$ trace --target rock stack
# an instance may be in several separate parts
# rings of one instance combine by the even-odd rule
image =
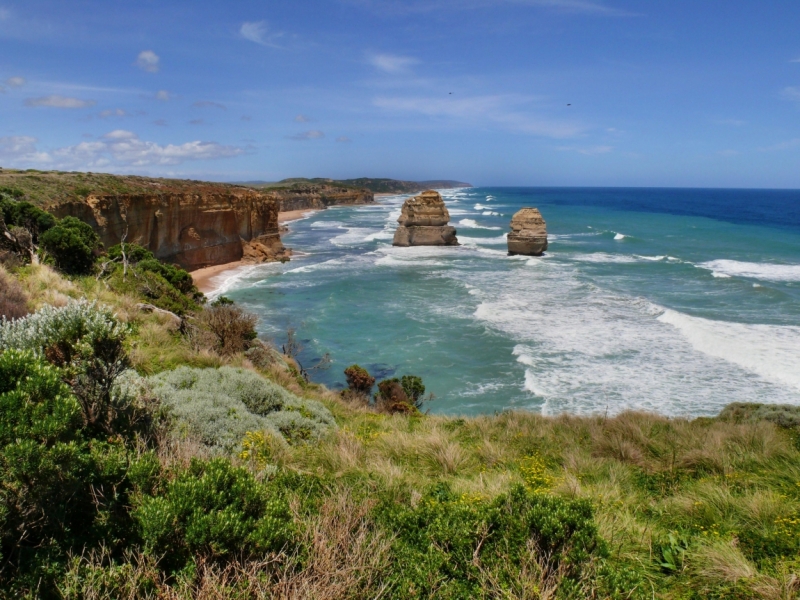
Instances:
[[[525,207],[518,211],[513,217],[510,225],[512,230],[507,239],[509,255],[525,255],[540,256],[548,247],[546,224],[538,208]]]
[[[456,235],[456,229],[448,224],[450,218],[449,213],[439,193],[432,190],[428,190],[415,197],[411,198],[404,203],[401,215],[397,222],[401,225],[396,230],[393,242],[393,246],[455,246],[459,245]]]

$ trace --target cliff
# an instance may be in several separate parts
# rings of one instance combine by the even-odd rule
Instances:
[[[177,264],[188,270],[241,260],[260,262],[288,258],[288,252],[281,243],[278,228],[279,202],[272,196],[244,188],[198,184],[190,191],[162,191],[158,193],[112,194],[90,194],[85,198],[63,202],[49,208],[57,217],[74,216],[91,225],[99,235],[106,248],[119,243],[123,237],[129,242],[137,243],[148,248],[161,260]]]
[[[317,209],[324,209],[336,205],[352,205],[369,204],[374,202],[374,196],[372,192],[366,189],[326,184],[295,184],[290,187],[275,189],[265,189],[264,192],[270,194],[278,200],[281,212],[298,210]]]

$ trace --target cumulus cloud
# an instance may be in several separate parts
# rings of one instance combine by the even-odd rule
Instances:
[[[409,72],[411,67],[420,61],[412,57],[387,54],[373,54],[368,56],[368,61],[371,65],[384,72],[393,74]]]
[[[173,97],[172,93],[166,90],[160,90],[156,93],[155,98],[160,101],[168,101]]]
[[[81,142],[75,145],[56,149],[50,152],[37,151],[35,138],[24,136],[0,138],[0,155],[5,161],[20,166],[31,164],[46,164],[51,168],[84,169],[119,168],[178,165],[188,161],[218,159],[238,156],[246,152],[245,148],[219,144],[215,142],[195,141],[179,144],[168,144],[164,145],[140,139],[134,132],[118,129],[108,133],[98,140]]]
[[[353,141],[349,138],[350,137],[345,136],[340,136],[336,138],[336,142],[343,143],[349,143]]]
[[[289,139],[300,141],[305,141],[324,138],[325,136],[324,132],[317,130],[312,130],[308,131],[305,131],[289,137]]]
[[[140,52],[137,58],[136,65],[144,71],[154,73],[158,72],[160,68],[160,58],[156,53],[151,50],[145,50]]]
[[[26,84],[26,79],[23,77],[16,76],[8,78],[5,82],[9,87],[20,87]]]
[[[93,100],[86,100],[70,97],[66,97],[58,95],[52,95],[38,98],[29,98],[24,101],[26,107],[50,107],[70,109],[77,109],[91,107],[97,103]]]
[[[193,107],[204,108],[216,108],[224,110],[227,110],[227,107],[223,104],[211,101],[198,101],[193,103]]]
[[[268,25],[265,21],[259,21],[257,22],[246,22],[242,23],[239,32],[242,38],[261,45],[275,48],[279,47],[278,41],[285,33],[271,31]]]
[[[526,104],[530,103],[531,98],[515,95],[487,95],[459,98],[449,97],[378,97],[373,102],[376,107],[399,113],[413,113],[482,126],[491,125],[514,132],[556,138],[565,138],[577,135],[584,130],[581,126],[568,121],[550,120],[532,114],[524,110]]]

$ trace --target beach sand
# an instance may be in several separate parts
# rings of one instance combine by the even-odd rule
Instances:
[[[246,264],[241,261],[237,261],[229,263],[207,267],[195,270],[190,273],[193,279],[195,285],[199,290],[205,294],[213,292],[224,279],[221,275],[225,272],[235,270]]]
[[[306,217],[319,211],[318,210],[312,209],[306,209],[304,210],[288,211],[284,212],[280,212],[278,216],[278,223],[285,223],[291,221],[298,220]]]

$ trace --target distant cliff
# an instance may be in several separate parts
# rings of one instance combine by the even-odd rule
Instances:
[[[389,193],[393,194],[416,193],[430,189],[445,189],[473,187],[470,183],[449,180],[407,181],[384,178],[362,178],[342,180],[319,178],[308,179],[304,178],[293,178],[272,183],[257,181],[243,182],[242,185],[264,190],[274,190],[305,185],[334,187],[367,190],[374,193]]]
[[[374,202],[374,195],[371,191],[361,188],[323,184],[296,184],[289,187],[279,188],[267,188],[262,191],[274,196],[279,202],[281,212],[288,211],[312,209],[324,209],[330,206],[339,205],[351,205],[368,204]]]

